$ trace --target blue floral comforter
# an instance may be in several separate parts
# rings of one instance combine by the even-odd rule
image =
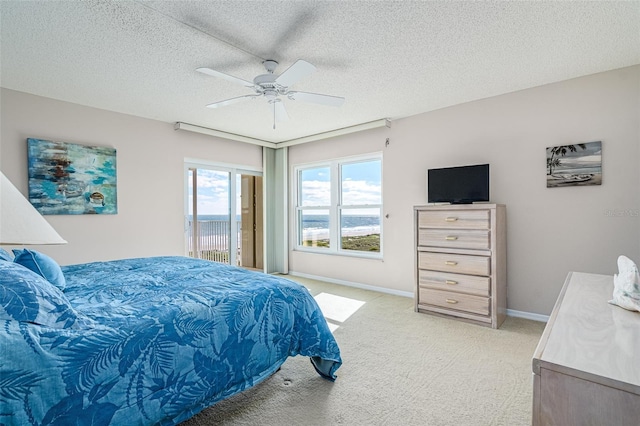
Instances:
[[[299,355],[309,356],[315,369],[324,377],[332,381],[341,362],[339,349],[316,302],[305,288],[285,279],[206,261],[181,257],[158,257],[93,263],[62,267],[67,282],[64,292],[38,286],[19,278],[25,294],[20,294],[6,282],[16,267],[0,265],[0,297],[4,300],[0,318],[2,357],[0,365],[0,425],[98,425],[175,424],[192,416],[207,407],[258,383],[273,374],[289,356]]]

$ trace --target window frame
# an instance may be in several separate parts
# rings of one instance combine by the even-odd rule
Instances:
[[[190,213],[190,209],[193,199],[189,197],[196,196],[197,188],[189,188],[191,184],[190,174],[192,171],[203,170],[226,173],[229,173],[229,214],[230,218],[236,217],[240,211],[236,200],[231,199],[234,195],[237,196],[239,190],[238,183],[238,178],[242,175],[263,176],[263,172],[262,168],[255,167],[244,165],[209,161],[191,158],[185,158],[183,166],[184,186],[184,234],[185,238],[184,249],[184,255],[189,257],[189,247],[187,243],[188,217]],[[237,238],[230,238],[229,245],[229,264],[237,265],[238,243]],[[238,223],[234,220],[230,220],[230,235],[238,235]]]
[[[292,213],[294,230],[293,235],[293,250],[312,253],[379,259],[383,259],[383,207],[384,203],[383,186],[383,157],[382,152],[369,153],[369,154],[331,159],[317,162],[292,165]],[[380,211],[380,252],[375,252],[341,249],[341,215],[343,210],[376,208]],[[368,162],[371,161],[380,161],[380,204],[342,205],[342,166],[350,164]],[[300,206],[302,186],[300,179],[301,171],[328,167],[330,175],[330,206]],[[329,247],[321,247],[305,246],[301,244],[302,234],[302,228],[300,218],[303,211],[311,211],[314,210],[329,210]]]

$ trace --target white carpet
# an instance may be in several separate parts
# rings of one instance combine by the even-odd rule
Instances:
[[[306,357],[289,358],[277,373],[259,385],[205,410],[183,424],[184,426],[227,425],[495,425],[515,426],[531,424],[532,387],[531,358],[544,328],[544,323],[509,317],[499,330],[414,312],[414,303],[411,299],[325,283],[297,277],[287,277],[308,286],[312,294],[334,295],[364,303],[343,321],[330,321],[338,326],[334,333],[340,347],[343,360],[336,382],[332,383],[319,377]],[[353,307],[359,304],[341,301]]]

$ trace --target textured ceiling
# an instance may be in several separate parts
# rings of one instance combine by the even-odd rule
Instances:
[[[85,105],[168,122],[179,121],[273,142],[280,142],[384,118],[396,119],[456,104],[640,63],[640,2],[540,2],[254,1],[135,1],[119,2],[91,1],[4,1],[0,1],[1,37],[1,87]],[[248,88],[194,71],[199,67],[208,67],[249,81],[263,72],[262,59],[276,59],[280,64],[275,73],[279,74],[300,58],[317,66],[317,72],[293,85],[296,90],[346,97],[344,105],[337,108],[284,99],[291,120],[272,126],[273,116],[263,98],[215,109],[205,108],[206,104],[251,93]]]

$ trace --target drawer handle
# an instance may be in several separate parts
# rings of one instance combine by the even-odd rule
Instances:
[[[455,261],[446,261],[445,264],[449,266],[455,266],[459,263]]]
[[[448,241],[454,241],[458,239],[458,237],[456,236],[447,236],[446,239]]]
[[[456,217],[446,217],[445,221],[448,222],[454,222],[458,220],[458,218]]]
[[[458,283],[457,281],[451,280],[445,280],[445,284],[450,285],[457,285]]]
[[[446,302],[450,304],[457,304],[458,302],[457,300],[453,299],[446,299]]]

